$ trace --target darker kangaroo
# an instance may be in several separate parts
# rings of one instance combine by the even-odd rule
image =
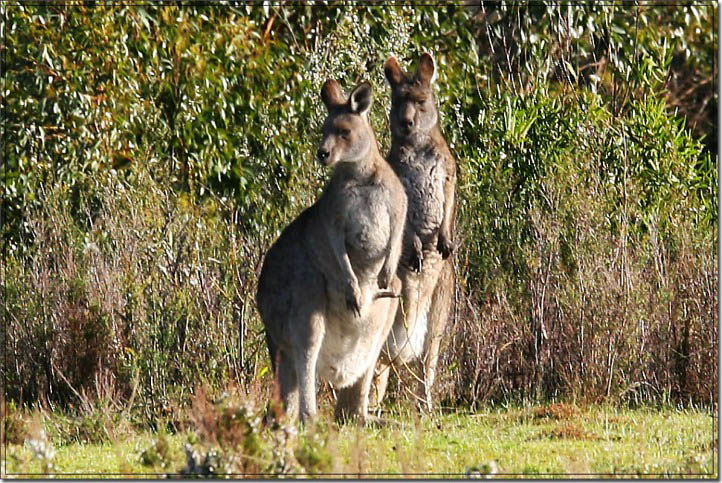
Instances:
[[[381,403],[386,389],[391,366],[398,367],[410,364],[420,384],[416,395],[425,409],[432,410],[431,390],[435,377],[442,332],[448,320],[454,297],[454,275],[452,254],[455,211],[456,162],[442,134],[432,89],[435,73],[434,58],[425,53],[420,56],[416,73],[412,76],[403,71],[393,56],[385,62],[384,70],[392,91],[390,119],[392,142],[388,160],[404,185],[409,200],[399,275],[403,283],[401,304],[392,329],[380,357],[376,385],[376,402]]]
[[[372,88],[367,82],[357,86],[347,100],[336,81],[327,80],[320,95],[329,112],[323,127],[323,136],[317,155],[319,162],[335,169],[321,197],[286,228],[266,254],[255,299],[266,330],[266,338],[286,410],[294,416],[298,412],[303,422],[316,415],[316,375],[328,381],[337,389],[338,400],[335,412],[336,419],[367,418],[368,396],[377,357],[394,321],[401,285],[396,273],[402,247],[403,229],[407,205],[405,191],[397,176],[382,156],[367,116],[372,100]]]

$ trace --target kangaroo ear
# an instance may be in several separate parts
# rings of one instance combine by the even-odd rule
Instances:
[[[367,82],[363,82],[352,91],[349,101],[351,112],[361,115],[365,115],[370,108],[373,100],[373,93],[372,86]]]
[[[399,65],[397,60],[393,57],[389,57],[384,65],[384,72],[387,79],[392,86],[399,84],[403,80],[405,76]]]
[[[436,77],[436,72],[434,60],[430,54],[426,53],[422,53],[420,57],[418,65],[416,74],[416,78],[425,84],[430,85],[435,81]]]
[[[321,91],[321,96],[322,100],[328,109],[329,111],[345,103],[345,98],[338,82],[332,79],[328,79],[324,84]]]

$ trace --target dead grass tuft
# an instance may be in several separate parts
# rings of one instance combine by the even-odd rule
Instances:
[[[536,408],[532,411],[535,418],[538,419],[545,418],[557,420],[564,420],[569,419],[577,414],[577,408],[571,405],[563,403],[556,403],[549,405]]]
[[[567,421],[561,425],[552,429],[543,432],[541,436],[551,439],[565,439],[582,440],[595,441],[601,439],[597,435],[586,430],[577,423]]]

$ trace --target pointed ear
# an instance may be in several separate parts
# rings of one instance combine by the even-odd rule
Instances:
[[[332,79],[328,79],[324,84],[321,91],[321,98],[329,111],[345,103],[345,97],[338,82]]]
[[[422,53],[420,57],[415,77],[423,83],[429,85],[430,85],[435,81],[436,77],[436,72],[434,60],[430,54],[426,53]]]
[[[373,93],[372,86],[367,82],[363,82],[353,90],[350,96],[349,101],[350,108],[352,112],[361,115],[366,115],[371,106],[373,99]]]
[[[399,65],[397,61],[394,57],[389,57],[384,65],[384,72],[387,79],[392,86],[400,83],[405,77],[405,76]]]

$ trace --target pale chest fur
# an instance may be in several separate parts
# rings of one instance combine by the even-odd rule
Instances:
[[[380,330],[380,322],[368,313],[360,318],[353,318],[345,308],[345,302],[339,299],[331,302],[329,317],[333,322],[327,324],[325,333],[317,364],[317,373],[323,379],[331,383],[337,388],[346,387],[361,377],[376,360],[377,352],[371,349],[378,346],[384,335]]]
[[[414,232],[423,237],[433,236],[439,229],[443,220],[445,196],[444,191],[444,183],[447,174],[444,159],[441,153],[433,147],[426,146],[421,148],[400,148],[397,155],[392,160],[393,166],[401,181],[404,186],[408,199],[407,222]]]

